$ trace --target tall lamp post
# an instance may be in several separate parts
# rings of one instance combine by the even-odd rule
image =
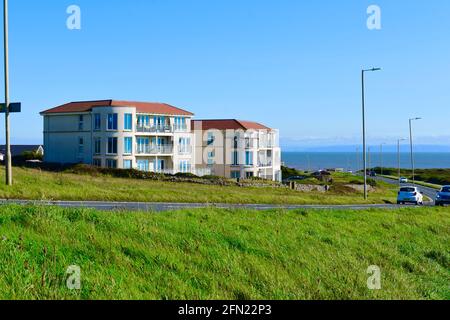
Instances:
[[[368,197],[367,186],[367,167],[366,134],[366,130],[365,109],[365,73],[368,72],[372,72],[379,71],[382,69],[380,68],[374,68],[370,69],[364,69],[361,71],[362,91],[362,111],[363,133],[363,160],[364,182],[364,198],[366,201]]]
[[[12,184],[12,172],[10,138],[10,123],[9,119],[10,113],[9,106],[9,65],[8,42],[8,0],[4,0],[4,37],[4,65],[5,95],[5,129],[6,133],[5,135],[6,159],[5,163],[6,175],[6,184],[11,187]]]
[[[410,138],[410,150],[412,174],[413,185],[415,185],[415,171],[414,156],[413,141],[412,122],[413,121],[421,120],[423,118],[418,117],[417,118],[413,118],[409,119]]]
[[[401,175],[401,167],[400,150],[400,145],[401,141],[404,141],[408,139],[401,138],[403,139],[398,139],[397,144],[397,151],[398,169],[398,178],[399,188],[401,185],[401,181],[400,183]]]
[[[381,143],[380,146],[380,174],[383,175],[383,145],[386,145],[386,143]]]

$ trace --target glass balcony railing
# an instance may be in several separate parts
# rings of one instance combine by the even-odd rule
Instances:
[[[136,129],[137,132],[144,133],[165,133],[184,132],[188,132],[188,129],[187,125],[147,125],[137,124]]]
[[[146,125],[139,125],[139,123],[136,127],[136,131],[138,132],[145,133],[173,133],[173,126],[169,125],[152,125],[154,126]]]
[[[155,146],[145,145],[143,146],[138,146],[136,150],[136,154],[141,155],[149,155],[168,154],[173,154],[173,145],[167,145]]]

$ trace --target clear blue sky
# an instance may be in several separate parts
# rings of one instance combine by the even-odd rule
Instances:
[[[425,119],[414,126],[420,143],[450,144],[450,0],[376,0],[372,1],[356,0],[337,1],[333,0],[300,1],[296,0],[64,0],[10,0],[11,99],[23,102],[23,113],[13,115],[13,143],[39,143],[42,139],[42,122],[39,111],[70,101],[108,98],[166,102],[195,112],[198,118],[235,118],[258,121],[279,129],[285,145],[326,145],[359,143],[361,134],[360,95],[360,67],[381,66],[384,71],[367,75],[368,134],[371,143],[385,142],[392,143],[398,136],[408,136],[407,118],[421,115]],[[366,9],[373,3],[382,8],[382,31],[369,31],[366,26]],[[80,5],[82,12],[82,30],[74,31],[66,29],[67,7],[72,4]],[[0,139],[4,136],[2,119]]]

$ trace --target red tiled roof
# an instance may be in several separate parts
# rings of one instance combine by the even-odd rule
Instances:
[[[196,130],[196,126],[201,126],[202,130],[208,130],[212,129],[221,130],[225,130],[229,129],[236,130],[271,130],[270,128],[256,122],[238,120],[234,119],[227,119],[223,120],[192,120],[192,128]]]
[[[194,114],[187,111],[167,104],[161,103],[137,102],[129,101],[107,100],[99,100],[97,101],[85,101],[73,102],[62,105],[42,112],[41,114],[75,113],[82,112],[87,112],[91,111],[93,107],[104,106],[111,107],[109,106],[120,107],[135,107],[137,112],[140,113],[166,114],[169,115],[182,115],[191,116]]]

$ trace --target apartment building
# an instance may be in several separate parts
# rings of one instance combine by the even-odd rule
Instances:
[[[192,149],[193,137],[191,130],[191,120],[193,113],[167,104],[109,100],[85,101],[68,103],[42,112],[44,120],[44,138],[45,162],[66,164],[81,163],[90,164],[102,167],[128,169],[133,168],[145,171],[166,173],[189,172],[194,172],[194,162]]]
[[[279,134],[278,130],[272,129],[261,124],[254,122],[231,119],[232,120],[193,120],[191,126],[194,131],[195,139],[195,156],[197,160],[196,164],[197,168],[209,169],[213,175],[223,176],[230,178],[244,178],[257,177],[277,181],[281,181],[282,177],[281,170],[281,150],[279,146]]]

